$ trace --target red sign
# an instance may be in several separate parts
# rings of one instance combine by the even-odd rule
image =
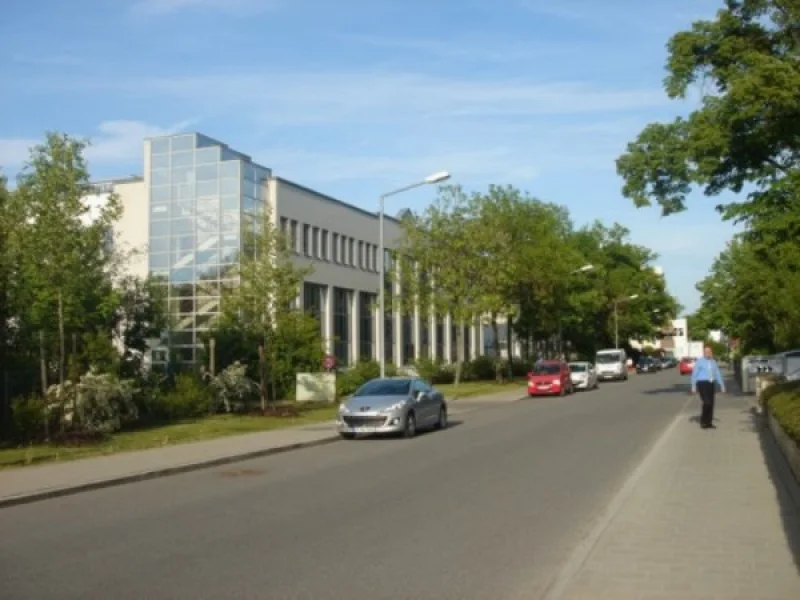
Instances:
[[[323,367],[327,370],[331,370],[335,368],[336,364],[336,359],[334,356],[329,354],[324,357],[323,362]]]

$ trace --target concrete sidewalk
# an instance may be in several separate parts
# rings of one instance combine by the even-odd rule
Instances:
[[[0,507],[18,504],[195,470],[292,450],[325,444],[340,440],[332,421],[301,426],[225,437],[209,440],[91,458],[0,471]],[[451,403],[451,417],[487,406],[519,400],[524,395],[520,390],[496,394],[458,399]]]
[[[609,506],[608,511],[576,551],[550,589],[547,600],[690,600],[790,600],[800,598],[800,491],[775,443],[754,414],[752,398],[734,394],[717,397],[716,429],[702,431],[696,421],[700,403],[695,399],[687,400],[687,405]],[[643,402],[657,400],[658,396],[643,398]]]

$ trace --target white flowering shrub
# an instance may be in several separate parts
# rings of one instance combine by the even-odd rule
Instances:
[[[92,433],[112,433],[120,430],[124,424],[136,420],[138,413],[134,400],[136,390],[131,380],[120,380],[109,375],[91,371],[81,377],[77,384],[67,380],[62,390],[61,385],[52,385],[46,393],[49,407],[59,407],[62,412],[61,418],[65,425],[74,426]]]
[[[215,376],[210,378],[209,385],[213,393],[218,406],[224,407],[225,412],[240,412],[246,409],[250,402],[258,393],[258,385],[246,375],[246,366],[237,361],[227,367]]]

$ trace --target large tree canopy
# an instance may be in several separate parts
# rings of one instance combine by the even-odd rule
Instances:
[[[798,59],[800,4],[797,0],[728,0],[713,21],[697,21],[691,29],[674,35],[668,45],[666,92],[672,98],[685,98],[693,86],[703,89],[702,105],[687,117],[648,125],[617,161],[618,171],[625,181],[623,193],[641,207],[657,202],[665,214],[683,210],[692,187],[698,186],[710,197],[725,191],[740,192],[750,189],[746,200],[719,207],[725,218],[747,221],[760,217],[775,218],[796,212],[800,182],[800,93],[800,63]]]

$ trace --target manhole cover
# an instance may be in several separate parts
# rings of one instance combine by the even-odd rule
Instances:
[[[228,478],[243,477],[250,477],[264,474],[264,471],[252,469],[241,469],[239,470],[221,471],[217,473],[219,476]]]

